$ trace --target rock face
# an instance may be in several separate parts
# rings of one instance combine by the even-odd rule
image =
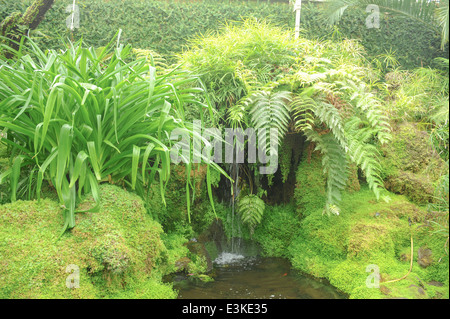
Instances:
[[[213,266],[212,261],[208,252],[205,246],[202,242],[189,241],[186,245],[190,252],[195,255],[199,256],[205,259],[207,264],[207,268],[206,271],[209,272],[213,269]]]
[[[418,259],[417,261],[420,266],[424,268],[425,268],[431,265],[433,261],[431,249],[424,247],[420,247],[418,251]]]

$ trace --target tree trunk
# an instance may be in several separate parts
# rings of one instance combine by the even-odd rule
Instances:
[[[23,15],[18,12],[14,12],[0,23],[0,35],[4,36],[11,40],[8,44],[13,49],[17,51],[19,47],[17,42],[20,42],[22,36],[28,33],[28,31],[36,29],[39,24],[43,20],[46,13],[52,6],[55,0],[35,0],[27,9]],[[5,55],[8,59],[13,57],[12,51],[7,51]]]

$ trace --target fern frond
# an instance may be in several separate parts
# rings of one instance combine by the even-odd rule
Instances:
[[[372,93],[370,93],[366,85],[362,82],[358,83],[358,84],[351,80],[347,80],[343,86],[340,89],[345,91],[351,95],[349,101],[353,106],[358,116],[354,116],[353,120],[360,118],[369,126],[374,130],[374,135],[381,144],[385,144],[391,140],[390,126],[388,117],[382,113],[381,101],[375,97]],[[352,131],[356,133],[356,130]]]
[[[321,136],[321,143],[316,147],[322,154],[322,164],[324,172],[327,177],[327,205],[325,210],[328,214],[328,208],[332,205],[337,207],[337,203],[341,200],[341,191],[345,188],[348,177],[347,157],[345,151],[333,135],[329,133]]]
[[[339,215],[339,208],[337,204],[341,199],[341,191],[345,188],[348,177],[348,164],[346,152],[335,138],[333,134],[329,133],[322,135],[315,131],[309,128],[305,128],[303,131],[309,141],[314,142],[316,146],[315,150],[320,152],[322,155],[322,164],[324,173],[327,179],[327,201],[323,212],[328,214],[326,215],[334,214]]]
[[[250,194],[243,197],[239,199],[238,207],[242,222],[248,225],[252,234],[255,227],[261,222],[265,208],[265,204],[264,201],[254,194]]]
[[[338,109],[333,105],[321,100],[316,101],[309,97],[300,94],[293,99],[292,107],[297,120],[296,125],[297,129],[304,130],[314,125],[314,122],[325,124],[346,152],[347,144],[345,134],[343,127],[343,121]]]
[[[291,93],[286,91],[275,92],[269,91],[260,91],[253,94],[250,98],[252,107],[250,111],[251,121],[255,129],[265,128],[267,129],[276,128],[278,131],[278,136],[275,138],[279,146],[288,128],[290,120],[290,108],[289,103],[291,99]],[[266,147],[270,144],[267,139],[265,145],[261,145],[261,147]]]
[[[372,190],[378,200],[380,197],[380,191],[385,188],[383,182],[380,176],[381,166],[379,158],[380,154],[376,146],[369,143],[376,136],[377,132],[375,129],[369,127],[361,128],[359,126],[362,121],[355,121],[346,123],[346,129],[349,142],[349,154],[352,161],[361,168],[364,173],[365,177],[370,189]]]

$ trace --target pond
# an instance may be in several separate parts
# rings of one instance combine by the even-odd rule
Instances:
[[[179,291],[178,299],[343,299],[348,298],[324,280],[315,279],[292,269],[290,262],[283,258],[265,258],[257,256],[247,257],[239,254],[224,252],[214,260],[214,268],[211,275],[215,281],[205,282],[180,275],[173,277],[174,288]]]

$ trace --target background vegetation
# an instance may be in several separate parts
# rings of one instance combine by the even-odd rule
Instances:
[[[93,1],[78,1],[82,14],[81,28],[72,34],[65,27],[65,1],[57,1],[38,30],[13,55],[14,59],[0,59],[0,204],[0,208],[2,268],[0,294],[6,298],[51,297],[58,295],[69,298],[174,298],[176,294],[169,285],[162,284],[162,275],[183,271],[196,280],[211,280],[205,274],[212,269],[212,259],[230,237],[241,237],[260,244],[264,256],[281,256],[291,260],[293,267],[319,278],[325,278],[352,298],[448,298],[448,59],[433,57],[449,53],[439,50],[440,39],[410,20],[402,20],[383,13],[380,29],[365,29],[365,12],[347,10],[337,27],[328,27],[317,5],[303,6],[303,37],[295,41],[292,32],[292,14],[287,4],[264,2],[231,2]],[[279,129],[279,167],[275,174],[261,175],[256,164],[224,164],[212,171],[209,165],[175,165],[168,160],[169,132],[178,127],[194,136],[191,120],[202,118],[208,126]],[[64,264],[79,263],[85,286],[78,294],[63,287]],[[381,270],[382,289],[368,289],[365,285],[366,265],[376,263]],[[0,10],[4,16],[14,10],[23,11],[29,1],[3,2]],[[23,260],[27,262],[24,276],[18,276]],[[258,141],[261,148],[267,148],[267,139]],[[66,231],[56,240],[61,227]],[[27,204],[33,213],[27,216]],[[114,40],[118,28],[122,33]]]
[[[80,28],[75,30],[73,34],[75,39],[82,37],[86,45],[105,46],[119,28],[123,29],[123,42],[131,44],[134,48],[149,49],[155,51],[174,62],[173,55],[187,48],[187,40],[197,35],[217,30],[227,22],[240,21],[249,17],[267,20],[278,26],[294,28],[294,16],[291,8],[287,2],[256,1],[217,1],[205,0],[201,1],[117,0],[108,1],[102,0],[78,0],[77,3],[80,7]],[[361,40],[370,58],[395,51],[403,68],[412,68],[424,65],[430,65],[435,57],[448,55],[448,44],[443,53],[440,49],[440,37],[416,21],[381,13],[380,29],[369,29],[365,27],[366,11],[359,9],[348,9],[338,26],[330,26],[321,16],[321,3],[304,3],[302,9],[301,27],[303,36],[310,39],[352,38]],[[46,48],[61,48],[60,37],[67,38],[72,36],[66,26],[66,19],[69,15],[65,9],[72,1],[56,0],[51,10],[47,12],[46,17],[35,34]],[[15,11],[24,12],[32,0],[0,0],[0,21]]]

